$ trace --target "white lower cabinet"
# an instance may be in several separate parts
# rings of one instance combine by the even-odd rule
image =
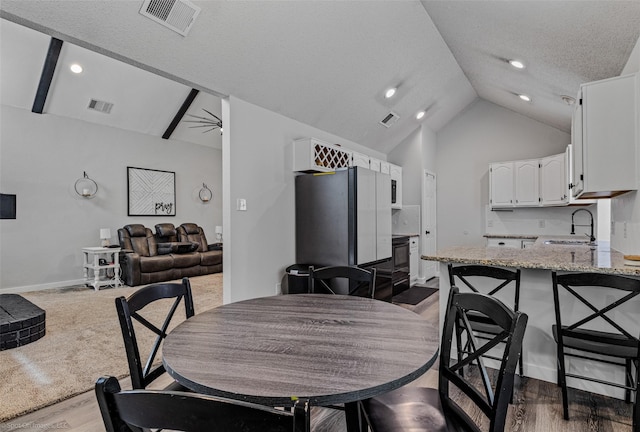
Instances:
[[[420,259],[419,246],[419,236],[411,236],[410,239],[410,263],[409,276],[410,286],[414,285],[417,281],[419,276]]]
[[[522,249],[522,239],[506,238],[487,238],[487,247],[498,247],[513,248]]]

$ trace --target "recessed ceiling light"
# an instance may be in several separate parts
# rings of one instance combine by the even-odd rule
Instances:
[[[521,95],[520,93],[519,98],[524,101],[529,102],[531,101],[531,98],[529,96],[522,94]]]
[[[83,70],[82,66],[78,64],[73,64],[70,66],[70,70],[74,73],[78,74],[82,72]]]
[[[416,114],[416,119],[418,120],[422,119],[425,115],[426,114],[424,110],[420,111]]]
[[[394,96],[397,90],[396,88],[389,88],[385,93],[385,98],[390,98]]]
[[[523,69],[525,66],[523,62],[518,60],[512,59],[513,60],[509,60],[509,64],[515,68],[518,69]]]

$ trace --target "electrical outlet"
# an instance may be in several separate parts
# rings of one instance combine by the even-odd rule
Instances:
[[[545,228],[546,224],[545,220],[542,220],[542,219],[538,221],[538,224],[539,228]]]
[[[627,223],[625,220],[623,223],[623,238],[627,239]]]
[[[247,211],[247,206],[246,199],[237,199],[237,211]]]
[[[493,220],[488,220],[487,222],[487,226],[489,227],[493,227],[494,225],[494,224]]]
[[[276,283],[275,288],[275,294],[277,295],[281,294],[281,283]]]

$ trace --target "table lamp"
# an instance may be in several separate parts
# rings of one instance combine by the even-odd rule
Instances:
[[[222,242],[222,232],[223,234],[222,226],[216,226],[215,229],[216,239],[219,241],[217,242]]]
[[[107,247],[110,245],[111,233],[110,229],[108,228],[101,228],[100,231],[101,246],[103,247]]]

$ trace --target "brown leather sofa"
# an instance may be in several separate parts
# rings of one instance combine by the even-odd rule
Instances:
[[[163,223],[155,226],[155,234],[148,228],[140,224],[131,224],[117,230],[121,249],[120,262],[122,273],[122,279],[126,285],[133,286],[208,274],[222,272],[222,251],[219,245],[209,245],[203,230],[198,225],[191,223],[185,223],[176,229],[172,223]]]

